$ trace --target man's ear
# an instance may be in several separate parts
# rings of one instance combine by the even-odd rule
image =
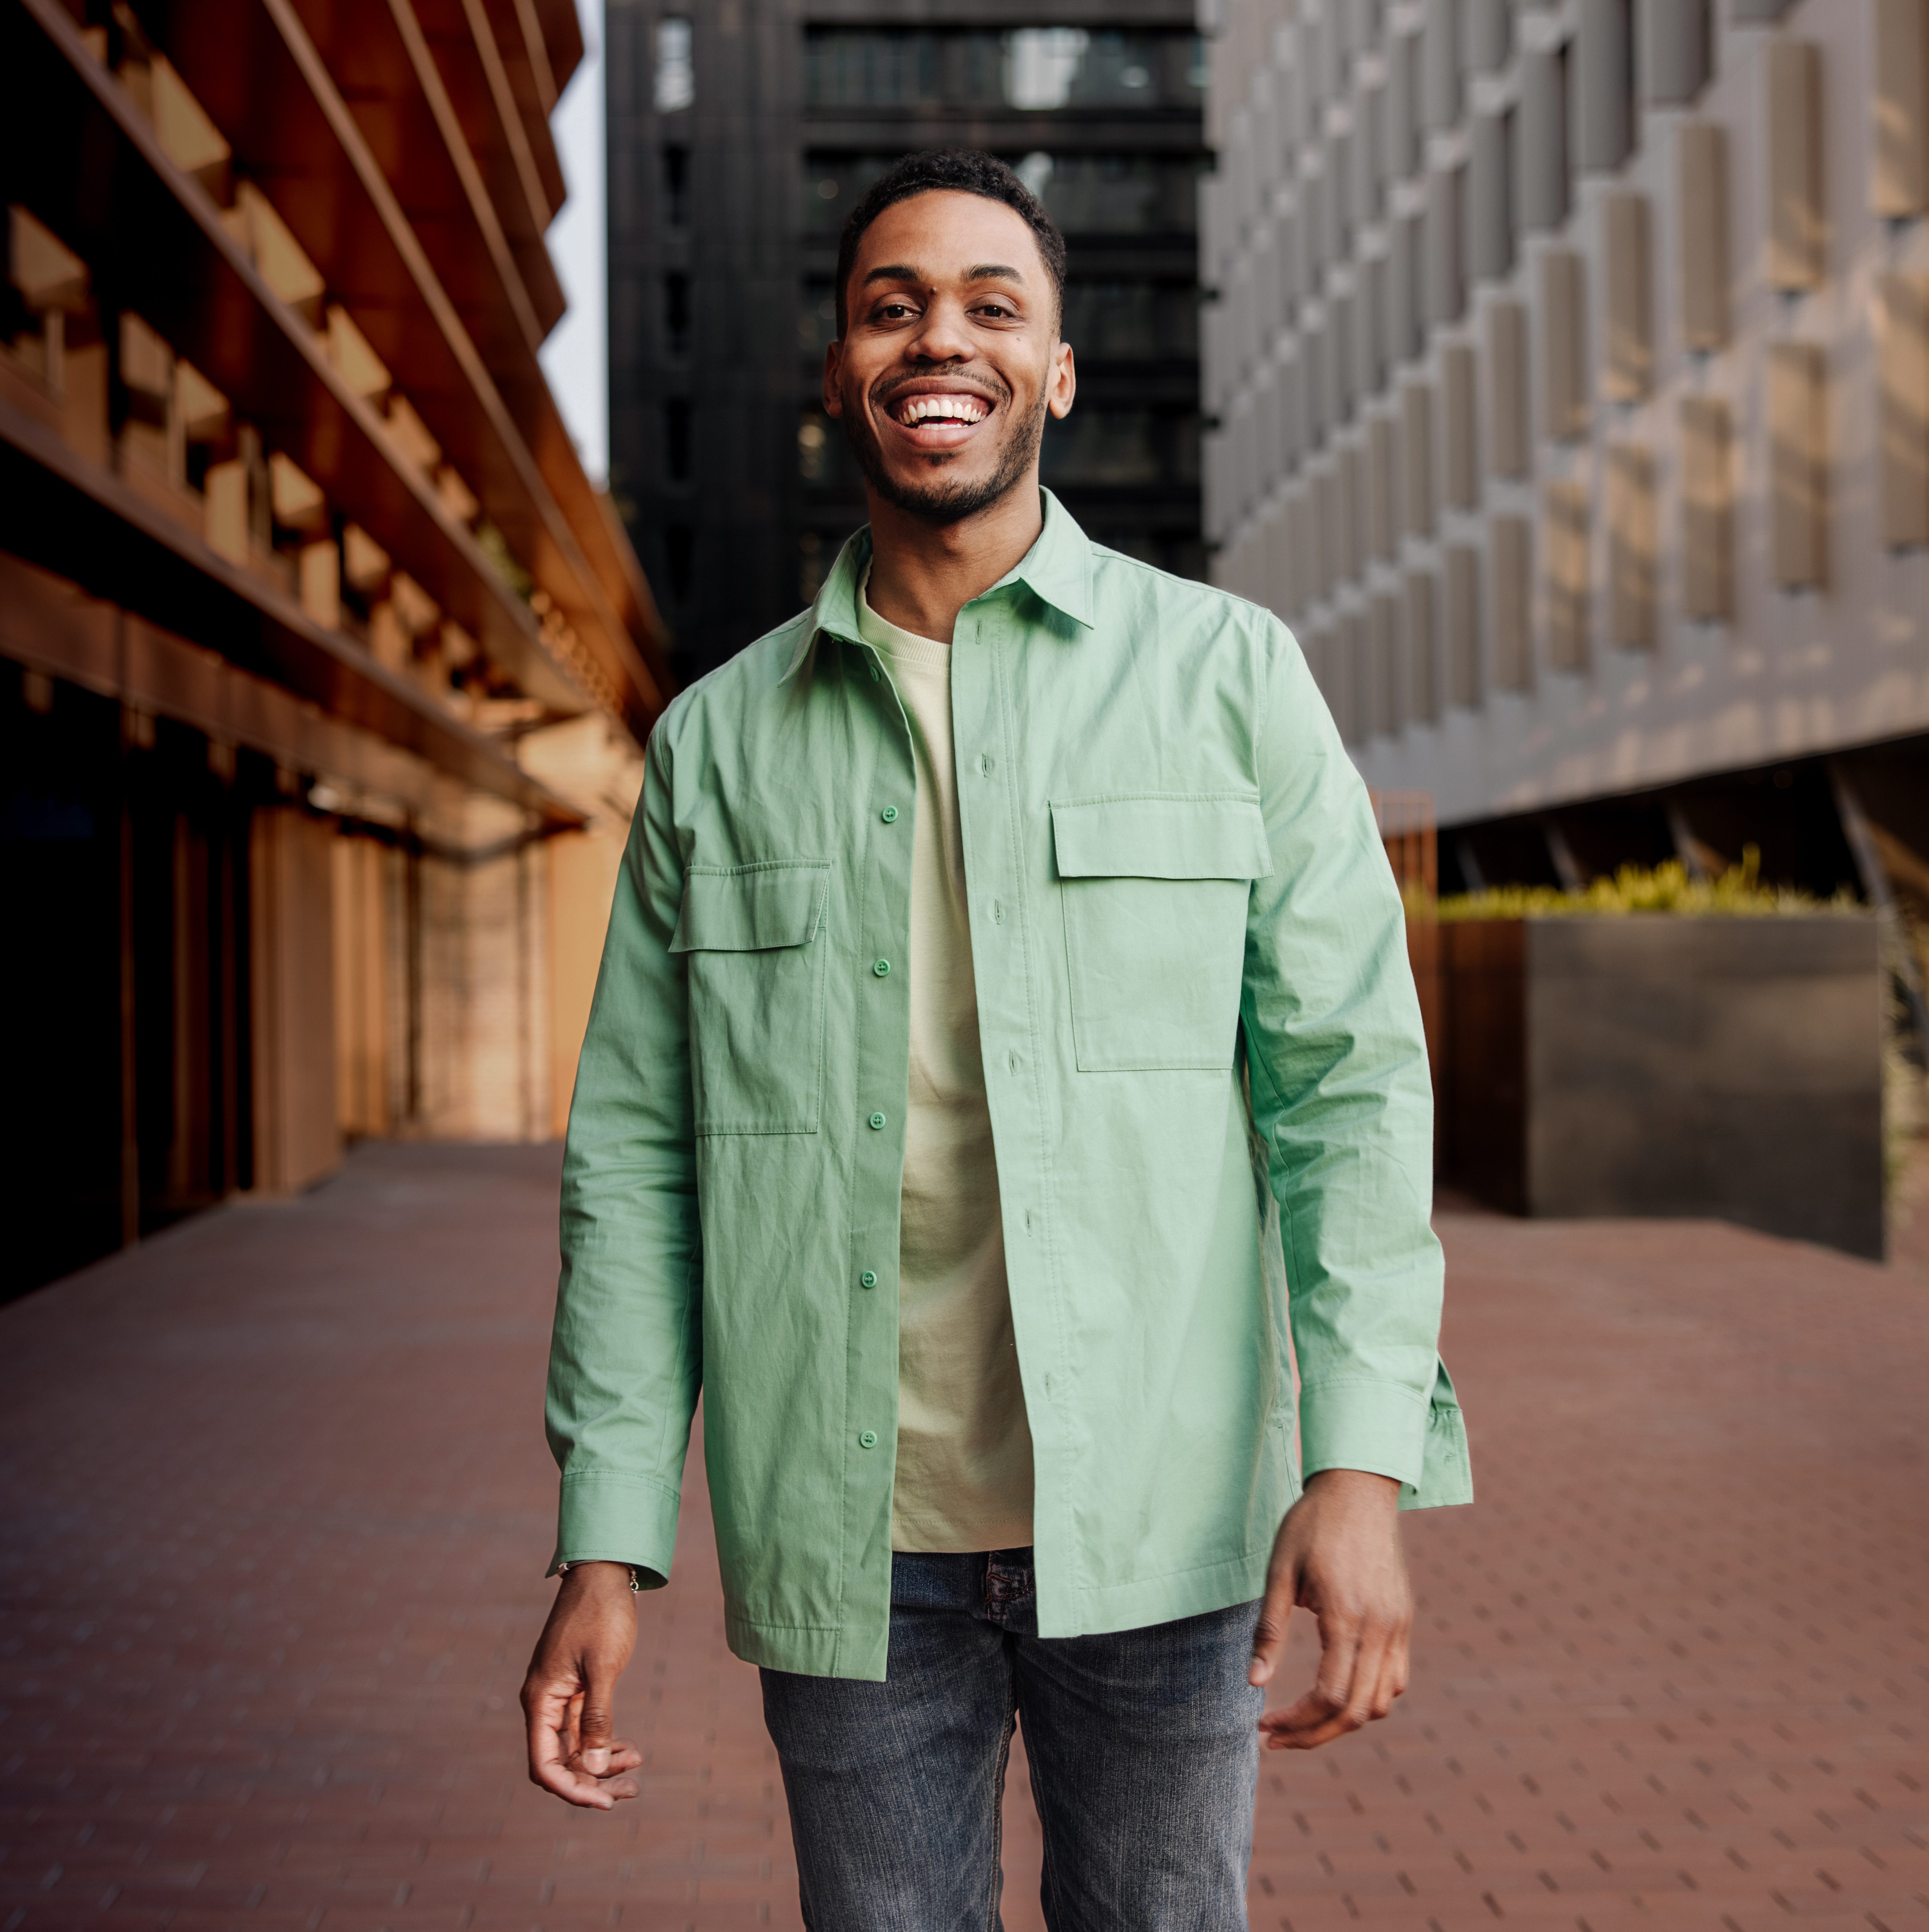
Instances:
[[[1047,390],[1048,406],[1053,417],[1062,419],[1070,412],[1076,393],[1076,381],[1073,351],[1071,345],[1061,341],[1054,351],[1054,364]]]
[[[826,415],[835,419],[842,416],[842,403],[838,382],[842,358],[842,340],[833,340],[826,348],[822,380],[822,400]]]

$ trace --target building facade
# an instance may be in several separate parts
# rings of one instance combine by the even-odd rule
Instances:
[[[1176,571],[1200,575],[1196,185],[1204,161],[1201,52],[1190,0],[1066,0],[1046,15],[1008,0],[733,0],[701,8],[612,0],[608,12],[611,483],[680,638],[686,673],[707,669],[808,602],[843,539],[866,518],[860,478],[818,402],[824,351],[834,331],[833,271],[838,225],[866,184],[903,152],[962,146],[997,152],[1019,169],[1067,234],[1072,280],[1065,329],[1078,356],[1081,386],[1073,416],[1046,430],[1044,475],[1096,537]]]
[[[583,47],[570,1],[0,0],[0,138],[8,250],[0,354],[0,884],[6,907],[4,1192],[10,1233],[0,1294],[28,1288],[228,1195],[309,1185],[358,1134],[547,1138],[561,1123],[646,732],[671,691],[666,637],[627,537],[585,476],[536,359],[564,303],[542,237],[564,194],[548,117]]]
[[[1225,0],[1212,50],[1211,131],[1220,160],[1206,200],[1208,409],[1207,514],[1219,580],[1292,622],[1368,781],[1436,798],[1448,885],[1504,878],[1573,884],[1617,863],[1678,855],[1695,871],[1734,862],[1754,843],[1770,872],[1818,888],[1929,892],[1929,3],[1914,0]]]

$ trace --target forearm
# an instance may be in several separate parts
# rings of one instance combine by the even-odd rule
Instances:
[[[1358,1469],[1410,1485],[1412,1496],[1427,1488],[1444,1264],[1430,1226],[1433,1108],[1424,1030],[1406,952],[1404,910],[1379,842],[1370,800],[1289,641],[1282,637],[1258,751],[1272,871],[1253,886],[1243,1008],[1254,1129],[1265,1147],[1270,1184],[1278,1202],[1298,1374],[1303,1469]],[[1459,1500],[1454,1483],[1432,1480],[1441,1500]]]
[[[611,1559],[636,1564],[662,1579],[671,1559],[684,1455],[701,1379],[701,1246],[689,1073],[686,987],[681,962],[670,950],[681,894],[681,872],[671,822],[666,758],[653,740],[650,773],[616,891],[598,982],[581,1054],[565,1155],[560,1234],[563,1263],[553,1336],[546,1416],[550,1444],[563,1474],[557,1557],[561,1560]]]

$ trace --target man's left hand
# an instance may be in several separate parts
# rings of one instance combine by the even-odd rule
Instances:
[[[1312,1749],[1386,1716],[1408,1684],[1412,1600],[1400,1542],[1397,1512],[1400,1485],[1390,1478],[1357,1471],[1330,1469],[1316,1473],[1280,1526],[1272,1555],[1248,1678],[1256,1687],[1270,1682],[1283,1650],[1288,1620],[1296,1605],[1313,1612],[1321,1639],[1320,1664],[1314,1686],[1288,1708],[1267,1712],[1258,1721],[1268,1749]]]

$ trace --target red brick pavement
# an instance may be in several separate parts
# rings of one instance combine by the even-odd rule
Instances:
[[[554,1480],[535,1427],[553,1270],[554,1155],[548,1150],[383,1148],[302,1201],[224,1210],[4,1312],[0,1336],[0,1926],[387,1932],[796,1926],[788,1834],[752,1672],[725,1652],[700,1484],[693,1482],[676,1581],[651,1600],[620,1712],[649,1754],[644,1797],[610,1817],[567,1812],[522,1780],[514,1692],[542,1609]],[[1911,1932],[1929,1927],[1929,1544],[1924,1542],[1924,1280],[1711,1225],[1529,1223],[1444,1217],[1452,1274],[1448,1348],[1472,1418],[1480,1504],[1408,1520],[1420,1606],[1416,1687],[1388,1724],[1315,1756],[1264,1760],[1252,1904],[1256,1928],[1532,1930]],[[1036,1832],[1019,1774],[1009,1814],[1007,1926],[1036,1927]]]

